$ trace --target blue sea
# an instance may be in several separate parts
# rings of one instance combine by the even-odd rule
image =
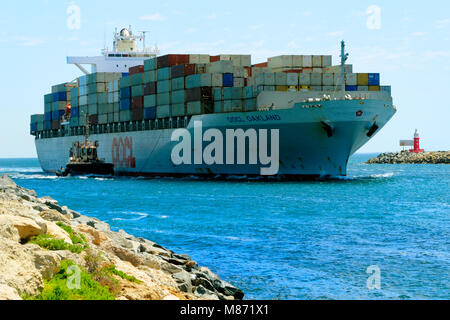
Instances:
[[[40,197],[48,195],[65,205],[86,215],[96,217],[109,223],[114,231],[121,229],[133,235],[150,239],[178,253],[188,254],[202,266],[206,266],[225,280],[242,289],[250,299],[450,299],[450,165],[365,165],[364,162],[374,155],[355,155],[350,161],[348,177],[339,180],[310,182],[268,182],[239,180],[223,181],[203,181],[192,179],[95,178],[57,178],[42,172],[37,159],[0,159],[0,174],[8,172],[19,185],[36,191]],[[367,285],[379,282],[379,289]]]

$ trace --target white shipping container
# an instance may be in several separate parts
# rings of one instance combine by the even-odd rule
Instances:
[[[311,55],[302,55],[302,67],[313,67],[313,56]]]
[[[334,84],[334,74],[330,73],[326,73],[322,74],[322,84],[325,86],[333,86]]]
[[[237,67],[241,66],[241,56],[239,55],[231,55],[231,61],[233,65],[233,66]]]
[[[322,67],[322,56],[320,55],[313,55],[312,57],[313,63],[313,67],[320,68]]]
[[[88,96],[86,95],[82,95],[84,96],[80,96],[79,99],[79,105],[82,106],[87,105],[88,103]]]
[[[244,79],[245,78],[234,78],[234,87],[244,87],[245,82]]]
[[[287,76],[287,85],[290,86],[297,86],[299,83],[299,78],[297,73],[288,73]]]
[[[202,64],[209,64],[210,62],[210,55],[205,55],[201,54],[203,55],[199,55],[199,63]]]
[[[216,73],[212,74],[212,86],[215,87],[222,87],[223,85],[223,74],[221,73]]]
[[[332,65],[332,56],[330,55],[324,55],[326,56],[322,56],[322,67],[328,67]]]
[[[223,60],[227,61],[230,61],[231,59],[231,55],[220,55],[219,58],[220,56],[220,61],[225,61]]]
[[[292,65],[295,69],[296,68],[302,67],[302,56],[300,55],[293,55],[292,58]]]
[[[292,68],[293,61],[291,55],[283,55],[281,56],[273,57],[268,59],[268,67],[273,69],[280,68]]]
[[[323,87],[322,89],[322,86],[311,86],[311,91],[322,91]]]
[[[279,73],[275,73],[275,85],[280,86],[286,86],[287,84],[287,74],[283,72],[277,72]]]
[[[342,85],[343,77],[341,73],[334,73],[334,86],[335,84],[337,86]]]
[[[231,61],[227,61],[223,60],[224,61],[219,61],[209,64],[209,72],[212,73],[233,73],[233,65]]]
[[[312,73],[323,73],[323,69],[321,68],[319,68],[315,67],[314,69],[313,67]]]
[[[314,86],[321,86],[322,84],[322,74],[320,73],[312,73],[311,76],[311,85]]]
[[[274,73],[264,73],[264,85],[267,86],[275,86],[275,78]]]
[[[233,66],[233,73],[234,77],[236,77],[240,78],[245,76],[244,71],[245,69],[243,67],[239,67]]]
[[[252,75],[258,74],[259,73],[263,73],[270,72],[270,69],[267,67],[253,67],[252,70]]]
[[[242,55],[241,58],[241,66],[244,67],[251,67],[251,55]]]
[[[322,88],[323,91],[330,92],[334,92],[335,90],[335,86],[325,86],[325,84]]]
[[[200,62],[200,55],[196,54],[193,54],[189,55],[189,63],[192,64],[199,64]]]
[[[350,86],[356,86],[357,84],[357,74],[351,73],[347,73],[346,76],[346,84]]]
[[[299,85],[303,86],[307,86],[311,85],[311,74],[307,73],[300,73],[299,76]]]
[[[253,85],[258,86],[264,85],[264,80],[265,76],[264,78],[265,73],[256,73],[252,78],[254,79],[253,84]]]

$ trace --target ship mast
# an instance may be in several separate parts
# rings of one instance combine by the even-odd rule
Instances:
[[[340,54],[341,60],[341,72],[342,78],[341,89],[344,97],[345,99],[345,93],[346,89],[345,82],[346,75],[345,70],[345,64],[348,59],[349,55],[349,54],[345,52],[345,43],[343,39],[341,42],[341,56]]]

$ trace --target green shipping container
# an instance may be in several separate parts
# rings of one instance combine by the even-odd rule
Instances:
[[[120,114],[119,118],[120,122],[127,122],[131,120],[131,110],[123,110],[119,112],[121,113]]]
[[[172,98],[171,100],[172,104],[185,104],[186,101],[185,90],[180,90],[176,91],[172,91],[171,96],[172,94]]]
[[[88,111],[89,115],[93,115],[98,114],[98,105],[96,104],[89,104],[88,107]]]
[[[144,96],[144,89],[142,85],[139,85],[131,87],[131,94],[133,98],[136,97]]]
[[[144,83],[156,82],[156,71],[154,70],[150,71],[148,71],[144,72],[144,80],[143,78]]]
[[[131,86],[130,77],[128,76],[121,78],[119,82],[119,86],[120,88],[118,89],[126,88]]]
[[[214,110],[212,110],[212,106],[210,103],[203,101],[197,101],[193,102],[188,102],[187,105],[187,114],[190,115],[197,115],[210,113]]]
[[[144,97],[144,108],[156,107],[156,105],[157,95],[149,95]]]
[[[157,106],[170,105],[171,103],[171,94],[167,92],[168,93],[158,93],[157,96]]]
[[[179,103],[177,104],[173,104],[172,107],[172,117],[176,117],[185,116],[186,114],[186,104],[184,103]]]
[[[176,91],[177,90],[184,90],[185,88],[185,79],[184,77],[180,77],[171,80],[172,90]]]
[[[142,73],[138,73],[130,76],[130,82],[131,86],[138,86],[143,84],[144,76],[144,74]]]
[[[169,105],[158,105],[157,108],[157,118],[160,119],[167,118],[171,117],[171,106]]]

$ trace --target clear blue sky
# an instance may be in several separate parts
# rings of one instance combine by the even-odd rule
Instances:
[[[52,84],[73,80],[81,74],[74,66],[66,65],[66,55],[97,55],[105,43],[111,47],[114,28],[132,25],[134,30],[148,30],[152,32],[148,44],[157,43],[163,53],[199,53],[218,54],[223,53],[252,54],[254,63],[265,61],[267,57],[282,54],[333,54],[334,64],[338,63],[339,41],[345,38],[351,55],[350,60],[356,72],[380,72],[383,84],[393,86],[394,102],[399,111],[393,120],[367,145],[359,152],[399,151],[398,140],[411,138],[415,128],[419,129],[425,150],[449,150],[450,97],[446,94],[450,91],[450,3],[446,1],[278,1],[230,1],[222,2],[200,1],[75,1],[37,0],[24,2],[10,1],[2,3],[0,14],[0,46],[2,61],[0,80],[0,157],[36,157],[34,139],[28,133],[30,113],[43,113],[43,94],[48,93]],[[70,5],[79,6],[81,14],[80,29],[67,28],[68,15],[67,10]],[[376,19],[376,14],[366,12],[373,5],[381,10],[381,20]]]

